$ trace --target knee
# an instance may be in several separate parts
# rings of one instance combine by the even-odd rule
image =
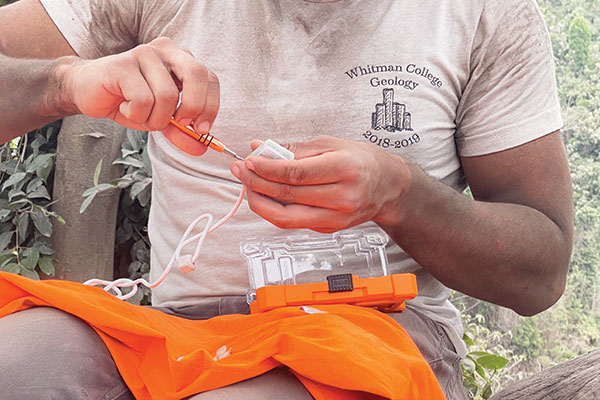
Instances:
[[[124,386],[108,350],[93,329],[76,317],[52,308],[38,307],[13,314],[0,319],[0,390],[6,398],[15,399],[58,398],[66,399],[92,398],[102,398],[91,395],[90,390],[99,390],[106,392],[116,385]]]

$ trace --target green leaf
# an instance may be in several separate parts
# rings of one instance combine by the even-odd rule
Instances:
[[[39,137],[36,137],[36,139],[32,141],[29,145],[33,150],[33,155],[36,156],[39,154],[39,149],[41,145]]]
[[[44,214],[55,218],[59,223],[64,224],[65,224],[65,220],[59,215],[56,212],[52,211],[48,211],[47,209],[43,209]]]
[[[10,190],[8,194],[8,201],[11,202],[12,202],[15,197],[22,196],[26,196],[26,193],[23,191],[15,188],[15,189]]]
[[[85,199],[82,203],[80,209],[80,213],[82,213],[86,210],[93,200],[98,192],[97,191],[85,198]]]
[[[100,192],[102,192],[114,189],[116,188],[116,186],[112,184],[103,183],[98,185],[95,188]]]
[[[480,357],[488,355],[491,355],[491,353],[484,351],[471,351],[473,352],[469,352],[469,354],[476,357]]]
[[[32,192],[28,194],[29,199],[42,198],[49,200],[52,200],[45,186],[40,186]]]
[[[141,239],[135,242],[132,246],[130,252],[133,260],[138,260],[142,262],[150,262],[150,251],[146,245],[145,241]]]
[[[10,273],[17,274],[19,273],[21,269],[18,264],[14,263],[10,263],[2,267],[2,271],[4,271]]]
[[[146,134],[139,131],[138,131],[130,129],[127,129],[126,133],[128,140],[131,145],[132,149],[138,151],[143,147],[144,141],[144,136],[142,135]]]
[[[0,171],[2,172],[6,172],[10,174],[12,174],[15,170],[16,167],[17,169],[17,160],[8,160],[10,161],[0,163]]]
[[[487,377],[485,371],[481,365],[477,362],[475,362],[475,370],[477,374],[487,381],[488,378]]]
[[[38,262],[40,255],[40,253],[38,249],[31,247],[32,248],[27,248],[23,253],[23,257],[20,264],[31,270],[34,270]]]
[[[52,135],[54,131],[54,127],[51,126],[47,129],[45,137],[47,141],[51,139],[50,138]]]
[[[24,167],[23,171],[26,171],[26,167],[31,164],[37,155],[34,150],[34,152],[32,154],[28,154],[30,155],[25,159],[23,163],[21,163],[21,166]]]
[[[130,190],[130,196],[133,201],[151,182],[151,179],[147,179],[141,182],[137,182],[133,184]]]
[[[138,152],[138,150],[134,150],[123,148],[121,150],[122,158],[124,158],[131,155],[139,153]]]
[[[7,179],[6,183],[5,181],[2,187],[3,192],[6,188],[19,183],[20,182],[25,178],[27,174],[24,172],[18,172],[12,175],[11,175],[9,179]]]
[[[29,193],[35,190],[42,185],[43,185],[43,181],[41,178],[37,177],[36,177],[29,182],[26,189],[26,192]]]
[[[16,255],[11,252],[7,253],[5,250],[0,256],[0,268],[1,268],[8,264],[16,259]]]
[[[50,243],[45,243],[43,238],[41,238],[34,242],[33,247],[39,250],[40,254],[47,255],[51,255],[53,254],[53,250],[50,245]]]
[[[40,178],[45,182],[47,182],[49,176],[53,169],[53,164],[52,162],[48,162],[47,164],[41,167],[36,170],[36,176]]]
[[[504,368],[508,364],[509,360],[503,357],[497,355],[490,354],[479,357],[477,361],[483,368],[496,370]]]
[[[55,268],[52,262],[52,258],[50,257],[41,257],[38,262],[39,267],[41,271],[45,274],[50,276],[54,276],[55,272]]]
[[[463,368],[472,373],[473,372],[476,370],[476,366],[474,360],[470,357],[468,356],[460,362]]]
[[[36,270],[31,270],[21,265],[20,268],[20,274],[25,277],[36,280],[39,280],[39,275]]]
[[[0,234],[0,251],[3,251],[9,244],[11,242],[14,231],[11,231],[7,232]]]
[[[47,237],[51,237],[53,229],[49,216],[36,212],[31,213],[31,218],[33,222],[35,227],[42,235]]]
[[[82,197],[87,197],[93,194],[97,194],[99,190],[98,189],[98,188],[94,186],[94,187],[89,188],[84,191],[82,195]]]
[[[138,195],[137,199],[140,204],[142,207],[146,207],[150,201],[151,197],[151,191],[149,186]]]
[[[102,167],[103,158],[98,163],[95,170],[93,178],[93,182],[94,186],[98,186],[99,182],[99,178]]]
[[[132,185],[132,184],[136,182],[130,178],[130,175],[132,174],[128,174],[118,180],[117,185],[118,188],[120,189],[124,189]]]
[[[140,169],[144,167],[144,166],[143,162],[130,156],[128,157],[122,158],[118,158],[114,161],[113,162],[114,165],[125,165]]]
[[[19,237],[19,241],[20,243],[25,239],[29,224],[29,214],[27,213],[21,213],[16,217],[17,223],[17,230]]]
[[[142,153],[142,160],[144,164],[146,170],[150,177],[151,175],[152,177],[152,168],[151,163],[148,152],[147,147],[146,147]]]
[[[22,199],[19,199],[10,203],[9,202],[9,206],[14,207],[21,204],[32,204],[32,203],[29,199],[25,198],[20,198]],[[20,210],[23,207],[19,207]]]
[[[488,382],[485,386],[483,390],[482,397],[487,400],[488,399],[491,397],[492,393],[492,389],[490,383]]]
[[[17,169],[17,160],[10,160],[8,161],[4,161],[0,163],[0,171],[3,172],[7,172],[11,175],[15,170],[16,167]]]
[[[33,160],[26,168],[26,172],[32,173],[45,166],[46,166],[55,155],[50,153],[45,153],[47,154],[42,154],[37,156]]]
[[[140,270],[143,264],[142,263],[142,262],[136,260],[129,264],[128,269],[128,275],[131,277],[135,276]]]
[[[7,209],[0,209],[0,220],[1,220],[7,216],[11,214],[11,211]]]

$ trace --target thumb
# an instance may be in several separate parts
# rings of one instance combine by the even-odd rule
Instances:
[[[256,140],[252,140],[250,144],[251,146],[251,150],[253,151],[257,149],[263,142],[263,141],[255,139]]]

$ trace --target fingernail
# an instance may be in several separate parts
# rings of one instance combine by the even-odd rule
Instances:
[[[254,171],[255,171],[255,169],[254,165],[251,160],[245,160],[245,165],[249,170]]]
[[[209,131],[210,127],[210,123],[208,121],[204,121],[199,124],[195,124],[195,129],[200,132],[205,133]]]
[[[240,174],[240,170],[238,166],[234,164],[231,169],[231,171],[234,176],[239,179]]]

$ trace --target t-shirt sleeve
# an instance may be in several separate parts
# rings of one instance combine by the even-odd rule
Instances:
[[[462,93],[456,116],[456,144],[460,156],[476,156],[500,151],[520,145],[545,135],[563,127],[557,95],[554,65],[549,35],[539,9],[534,0],[490,1],[486,2],[474,40],[471,56],[471,71],[469,80]]]
[[[148,42],[160,35],[165,25],[169,23],[180,8],[183,0],[40,0],[47,12],[62,34],[77,54],[83,58],[92,59],[123,52],[132,48],[139,44]]]
[[[42,4],[53,21],[79,57],[92,59],[129,50],[137,44],[140,5],[138,0],[121,0],[117,1],[93,0],[41,0]]]

